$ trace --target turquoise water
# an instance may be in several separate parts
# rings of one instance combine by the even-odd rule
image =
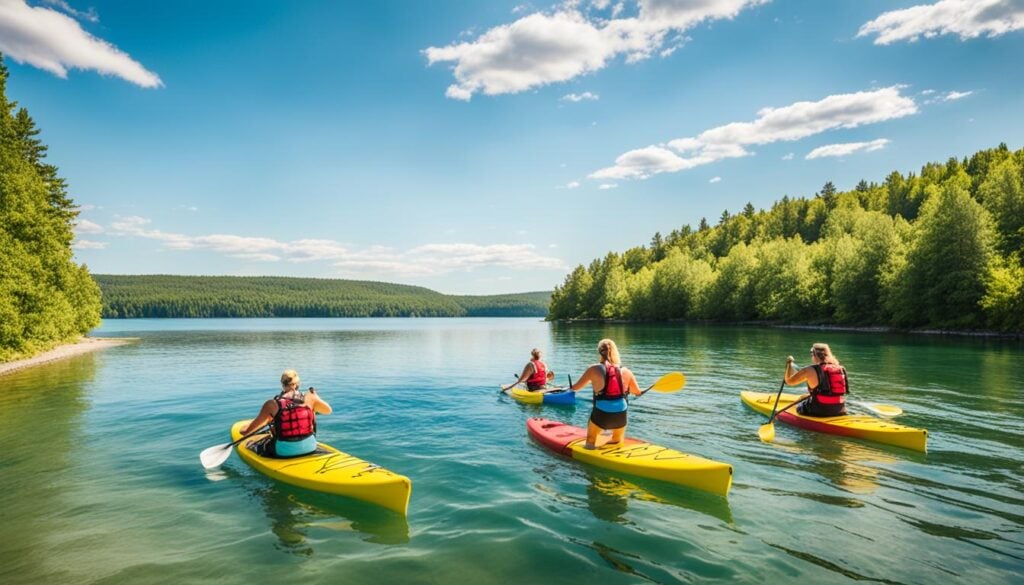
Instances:
[[[0,542],[0,583],[249,583],[283,580],[306,583],[700,582],[710,580],[749,583],[876,581],[886,583],[1014,583],[1024,568],[1022,346],[1018,342],[772,329],[670,325],[553,325],[530,319],[282,319],[274,320],[107,320],[96,336],[137,336],[140,342],[4,376],[0,405],[0,503],[4,511]],[[539,448],[525,434],[526,419],[539,415],[584,425],[588,408],[525,406],[496,393],[540,346],[561,381],[593,362],[598,339],[613,337],[643,385],[674,369],[687,373],[688,384],[679,394],[649,394],[632,404],[629,435],[735,465],[735,481],[728,499],[588,468]],[[225,441],[231,422],[254,416],[286,366],[300,370],[303,386],[316,385],[336,414],[318,419],[322,441],[412,478],[413,492],[407,520],[371,505],[287,487],[255,473],[234,455],[218,473],[205,473],[196,457],[203,448]],[[776,391],[787,353],[803,360],[812,341],[828,341],[849,370],[857,398],[897,404],[907,411],[900,422],[930,429],[928,455],[779,426],[770,446],[756,437],[764,418],[740,405],[740,389]]]

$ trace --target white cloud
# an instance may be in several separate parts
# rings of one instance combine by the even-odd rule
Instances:
[[[784,141],[794,141],[831,130],[856,127],[915,114],[918,110],[914,99],[901,95],[901,85],[876,90],[830,96],[815,102],[803,101],[779,108],[763,108],[753,122],[736,122],[706,130],[697,136],[672,140],[665,144],[654,145],[629,151],[619,156],[613,166],[597,170],[588,176],[593,179],[645,179],[656,174],[686,170],[725,159],[752,155],[745,147]]]
[[[934,96],[925,100],[923,103],[928,105],[936,103],[960,100],[974,94],[974,91],[967,91],[963,92],[957,91],[950,91],[945,93],[937,94],[933,91],[930,95]],[[925,95],[923,91],[921,95]]]
[[[86,219],[79,218],[76,222],[73,230],[75,234],[96,234],[101,233],[105,230],[100,225]]]
[[[598,188],[598,189],[603,190],[605,190],[614,189],[618,187],[618,185],[613,183],[607,183],[603,184],[600,184]]]
[[[570,189],[574,189],[579,187],[581,182],[577,181],[571,181],[565,185],[565,188]]]
[[[857,152],[869,152],[882,149],[891,142],[885,138],[866,142],[842,143],[823,146],[814,149],[804,157],[808,160],[826,157],[842,157]]]
[[[953,101],[961,99],[969,96],[973,94],[973,91],[960,92],[956,91],[950,91],[939,99],[942,101]]]
[[[182,251],[204,250],[247,261],[301,263],[319,261],[327,262],[347,274],[413,277],[435,275],[458,271],[471,271],[479,268],[494,267],[528,270],[561,270],[566,267],[560,259],[538,253],[532,244],[502,244],[482,245],[465,243],[429,244],[402,251],[377,245],[358,250],[329,239],[304,239],[285,242],[269,238],[223,234],[191,236],[150,229],[151,220],[136,216],[118,217],[106,232],[111,235],[152,239],[161,242],[165,248]]]
[[[104,249],[108,247],[108,243],[104,242],[99,242],[87,240],[78,240],[72,244],[72,248],[77,249]]]
[[[791,153],[788,153],[782,157],[782,160],[792,160],[794,157],[794,153],[790,152]]]
[[[110,44],[87,33],[74,18],[50,8],[29,6],[22,0],[1,0],[0,5],[0,51],[20,63],[27,63],[65,79],[68,69],[94,70],[104,75],[113,75],[140,86],[150,88],[163,86],[160,78],[122,51]]]
[[[581,94],[571,93],[564,96],[559,101],[567,101],[571,102],[576,103],[583,101],[595,101],[599,99],[599,95],[588,91]]]
[[[611,59],[622,56],[630,63],[645,59],[662,49],[669,34],[682,32],[706,21],[733,18],[746,8],[767,2],[767,0],[705,0],[686,2],[678,0],[636,0],[637,16],[618,18],[623,8],[616,6],[610,19],[588,14],[575,2],[567,2],[550,13],[536,12],[486,31],[472,42],[461,42],[442,47],[430,47],[422,51],[430,64],[451,62],[456,83],[448,87],[445,94],[452,99],[469,100],[476,93],[495,95],[518,92],[553,83],[562,82],[603,69]],[[606,8],[609,3],[599,3],[594,8]]]
[[[96,23],[99,22],[99,17],[94,8],[90,7],[87,11],[79,11],[74,8],[64,0],[42,0],[47,4],[55,6],[69,15],[81,20],[85,20],[92,23]]]
[[[921,37],[930,38],[949,34],[958,35],[962,41],[982,36],[995,37],[1024,28],[1024,4],[1019,0],[942,0],[933,4],[924,4],[883,13],[873,20],[861,26],[857,37],[875,35],[874,44],[885,45],[900,41],[916,41]]]
[[[720,176],[715,176],[708,181],[712,184],[720,182],[722,180]]]

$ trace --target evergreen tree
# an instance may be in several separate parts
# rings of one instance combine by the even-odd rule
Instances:
[[[72,258],[73,222],[77,212],[55,167],[44,162],[46,148],[37,138],[39,132],[25,109],[16,110],[17,105],[6,98],[7,71],[0,56],[0,361],[28,355],[77,338],[99,324],[99,289],[88,275],[87,269],[74,263]]]
[[[969,194],[970,178],[961,170],[940,185],[929,187],[930,193],[922,209],[908,257],[895,318],[900,324],[960,328],[969,328],[982,326],[980,302],[983,297],[993,255],[994,231],[990,215]]]

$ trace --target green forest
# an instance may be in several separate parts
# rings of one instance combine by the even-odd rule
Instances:
[[[100,292],[84,265],[77,265],[72,258],[73,225],[78,212],[56,167],[45,161],[47,149],[37,137],[40,132],[26,110],[8,100],[6,91],[8,71],[0,61],[0,361],[6,361],[39,352],[77,338],[100,323]]]
[[[783,198],[764,211],[749,203],[737,213],[724,211],[714,227],[703,218],[696,229],[687,224],[665,236],[656,232],[648,244],[593,260],[588,266],[579,265],[553,293],[548,319],[600,319],[754,321],[805,324],[877,325],[908,329],[1024,331],[1024,149],[1012,152],[1005,144],[960,160],[926,164],[917,174],[892,172],[880,183],[862,181],[852,190],[840,193],[830,181],[813,197]]]
[[[310,317],[377,317],[546,316],[550,292],[481,296],[450,296],[422,287],[377,282],[328,279],[273,277],[138,275],[93,275],[102,292],[102,313],[104,318]]]

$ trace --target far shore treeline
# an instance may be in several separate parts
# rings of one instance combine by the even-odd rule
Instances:
[[[574,270],[554,292],[548,319],[612,319],[760,321],[794,324],[878,325],[909,329],[1024,331],[1024,149],[1013,152],[1004,145],[958,160],[924,165],[919,174],[892,172],[881,184],[862,181],[851,191],[841,193],[829,182],[811,198],[783,198],[764,211],[749,204],[736,215],[725,210],[714,227],[702,219],[696,230],[687,224],[665,236],[655,233],[649,245],[608,254]]]
[[[266,277],[145,275],[93,275],[103,294],[102,314],[104,318],[313,317],[461,317],[466,316],[545,317],[550,297],[550,291],[515,294],[480,296],[463,296],[447,295],[422,287],[378,282],[330,279]]]
[[[44,161],[47,149],[36,137],[40,133],[27,111],[7,99],[6,88],[8,73],[0,55],[0,362],[34,354],[79,337],[98,325],[100,320],[100,291],[91,278],[86,267],[75,263],[72,258],[73,226],[78,212],[56,167]]]

